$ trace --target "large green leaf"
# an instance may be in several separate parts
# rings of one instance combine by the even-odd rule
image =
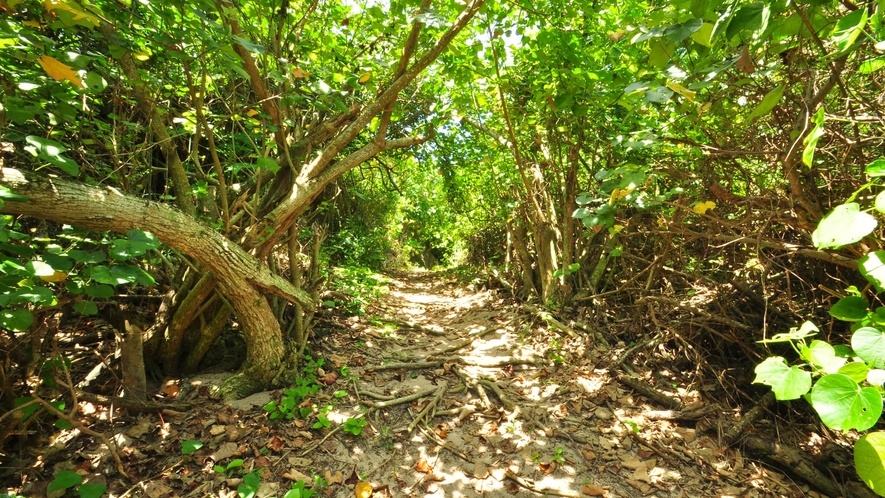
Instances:
[[[867,8],[859,8],[841,18],[832,32],[832,39],[836,45],[837,51],[840,54],[848,51],[858,38],[867,22],[868,18]]]
[[[47,489],[50,492],[67,489],[78,485],[82,482],[83,478],[81,475],[69,470],[63,470],[57,474],[53,480],[50,483]]]
[[[33,324],[33,314],[27,309],[7,309],[9,308],[0,310],[0,327],[10,330],[19,331],[28,329]]]
[[[872,251],[861,257],[858,261],[858,268],[860,272],[875,288],[878,293],[885,292],[885,251]]]
[[[812,235],[812,240],[817,248],[834,248],[858,242],[871,233],[877,227],[877,221],[873,216],[861,211],[860,205],[856,203],[847,203],[838,206],[830,213],[826,215]]]
[[[851,340],[851,344],[854,351],[857,355],[870,366],[874,368],[885,368],[885,334],[877,329],[872,327],[862,327],[853,333]]]
[[[107,490],[107,485],[102,483],[90,483],[81,485],[77,490],[80,498],[100,498]]]
[[[664,30],[663,35],[668,38],[677,43],[682,41],[701,28],[703,24],[703,20],[699,18],[694,18],[685,22],[670,26]]]
[[[771,386],[778,400],[790,400],[797,399],[807,393],[811,387],[811,374],[794,366],[789,366],[784,358],[779,356],[774,356],[766,359],[755,368],[756,377],[753,382]]]
[[[861,321],[867,316],[868,310],[868,304],[866,300],[857,296],[849,296],[842,298],[833,305],[829,311],[830,315],[840,320],[852,322]]]
[[[778,104],[786,88],[786,85],[780,85],[765,95],[762,100],[750,114],[750,118],[760,117],[765,115],[772,111]]]
[[[35,152],[38,157],[58,167],[65,172],[74,176],[78,175],[79,171],[79,167],[77,163],[69,158],[65,157],[63,154],[66,150],[63,144],[53,140],[29,135],[25,140],[31,145],[31,149]]]
[[[864,435],[855,443],[854,452],[854,461],[858,475],[878,496],[885,496],[885,432],[880,431]]]
[[[840,374],[830,374],[822,377],[815,383],[811,393],[811,402],[824,424],[831,429],[842,430],[855,430],[862,431],[870,428],[877,422],[882,413],[882,396],[875,388],[869,387],[862,388],[850,377]]]
[[[806,348],[802,349],[802,357],[809,363],[821,370],[827,373],[835,373],[844,365],[846,360],[837,356],[834,349],[829,343],[819,340],[815,340]]]
[[[732,38],[747,31],[754,33],[760,31],[764,31],[767,26],[770,15],[770,10],[767,2],[756,2],[743,6],[737,10],[731,20],[726,31],[726,38],[730,40]]]

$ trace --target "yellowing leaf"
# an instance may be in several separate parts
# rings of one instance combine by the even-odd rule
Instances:
[[[47,12],[52,12],[56,10],[61,10],[73,14],[73,20],[76,21],[85,20],[97,27],[99,24],[99,18],[93,15],[85,12],[78,7],[70,5],[62,1],[56,0],[45,0],[44,5]]]
[[[696,92],[688,89],[680,84],[673,82],[669,82],[666,86],[675,92],[686,98],[688,100],[693,102],[696,94]]]
[[[365,85],[371,78],[371,73],[369,72],[365,72],[359,77],[358,82],[361,85]]]
[[[57,81],[68,80],[76,86],[82,88],[86,88],[82,81],[71,68],[52,57],[44,55],[37,60],[47,74]]]
[[[40,278],[47,282],[60,282],[65,280],[68,275],[64,272],[60,271],[56,271],[51,275],[41,275]]]
[[[249,117],[253,117],[259,114],[259,112],[254,109],[250,109],[247,113],[247,114]]]
[[[373,493],[373,489],[372,485],[367,482],[359,482],[355,487],[355,498],[369,498]]]
[[[41,24],[37,21],[31,20],[27,20],[22,22],[23,25],[26,26],[38,28],[41,28]]]
[[[150,54],[149,54],[142,52],[138,52],[140,53],[136,53],[132,56],[139,61],[146,61],[150,59]]]
[[[716,206],[715,202],[711,201],[707,201],[705,202],[701,202],[693,206],[693,211],[698,214],[703,214],[707,211],[715,208]]]
[[[295,66],[292,70],[293,76],[297,79],[301,79],[309,77],[310,73],[303,70],[303,69],[296,67]]]

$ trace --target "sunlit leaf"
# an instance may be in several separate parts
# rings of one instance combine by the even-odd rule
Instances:
[[[868,20],[868,13],[866,8],[858,8],[844,16],[837,24],[832,33],[832,39],[836,46],[838,53],[844,53],[853,45],[861,33]]]
[[[765,95],[762,100],[751,113],[749,117],[753,118],[763,116],[769,113],[777,106],[786,88],[784,85],[780,85]]]
[[[76,86],[80,88],[85,88],[86,86],[74,70],[70,67],[54,58],[46,55],[43,55],[37,60],[46,73],[51,77],[57,81],[69,81]]]
[[[692,208],[693,211],[698,214],[705,214],[709,210],[716,208],[716,203],[712,201],[706,201],[695,204]]]
[[[856,203],[848,203],[837,206],[831,213],[826,215],[812,235],[812,240],[817,248],[834,248],[858,242],[871,233],[877,227],[877,220],[872,216],[861,211],[860,205]]]

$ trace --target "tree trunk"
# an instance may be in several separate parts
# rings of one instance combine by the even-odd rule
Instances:
[[[218,283],[218,287],[233,308],[246,335],[247,355],[242,372],[244,378],[232,380],[229,386],[235,389],[224,394],[235,396],[267,386],[278,372],[284,353],[280,327],[260,289],[271,292],[295,303],[308,311],[316,307],[311,297],[281,277],[273,274],[258,260],[211,228],[177,210],[162,204],[124,195],[112,188],[89,186],[73,181],[41,176],[35,173],[4,168],[0,172],[0,183],[14,192],[28,198],[28,202],[5,202],[0,212],[25,215],[90,229],[111,231],[124,233],[133,229],[151,231],[161,242],[192,257],[203,267],[211,271]]]

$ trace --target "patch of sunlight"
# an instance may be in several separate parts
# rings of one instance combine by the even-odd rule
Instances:
[[[594,394],[598,392],[603,389],[606,384],[604,376],[598,376],[591,378],[587,378],[580,376],[573,380],[577,385],[584,389],[588,394]]]
[[[525,398],[535,401],[539,401],[553,396],[560,387],[558,384],[548,384],[544,385],[533,385],[524,395]]]

